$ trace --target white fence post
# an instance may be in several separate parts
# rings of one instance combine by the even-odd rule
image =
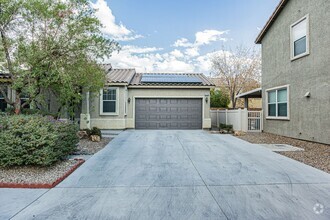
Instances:
[[[226,118],[225,123],[227,126],[228,122],[228,109],[226,109],[225,112],[225,120]]]

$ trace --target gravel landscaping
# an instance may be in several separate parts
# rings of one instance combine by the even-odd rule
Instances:
[[[102,138],[100,142],[93,142],[88,139],[81,139],[79,142],[77,151],[73,154],[80,155],[92,155],[94,154],[105,147],[112,139],[113,138]]]
[[[272,134],[268,133],[247,133],[241,136],[236,136],[239,138],[247,141],[251,143],[260,144],[287,144],[304,149],[304,151],[288,152],[278,152],[281,154],[314,167],[322,170],[330,174],[330,145],[323,144],[305,141],[291,138]]]
[[[52,184],[60,178],[61,178],[65,175],[74,167],[80,162],[76,160],[64,160],[66,161],[61,161],[49,167],[28,166],[16,167],[4,168],[0,168],[0,184],[34,184],[32,185],[41,184]],[[112,139],[110,138],[102,138],[100,142],[93,142],[88,139],[81,139],[78,144],[77,151],[73,154],[78,155],[92,155],[105,147]]]
[[[52,166],[48,167],[42,167],[28,166],[20,167],[4,168],[0,168],[0,183],[8,183],[31,184],[51,184],[58,179],[62,177],[76,165],[80,162],[76,160],[67,160],[59,162]]]

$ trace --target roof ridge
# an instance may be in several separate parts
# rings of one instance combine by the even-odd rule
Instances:
[[[270,17],[269,18],[264,26],[258,35],[255,41],[256,44],[260,44],[264,36],[267,32],[268,30],[279,15],[289,0],[281,0]]]

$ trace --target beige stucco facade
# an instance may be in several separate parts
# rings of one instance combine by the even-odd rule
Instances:
[[[126,129],[135,128],[135,100],[138,98],[197,98],[202,99],[203,106],[202,125],[203,129],[207,129],[211,128],[210,107],[210,103],[209,99],[210,93],[210,87],[193,86],[180,88],[171,86],[166,87],[162,86],[156,87],[148,87],[120,85],[110,85],[110,87],[117,89],[117,98],[116,113],[110,114],[103,114],[100,112],[101,104],[100,94],[90,94],[89,103],[87,103],[88,98],[86,97],[86,93],[82,105],[81,128],[86,128],[97,127],[101,129]]]

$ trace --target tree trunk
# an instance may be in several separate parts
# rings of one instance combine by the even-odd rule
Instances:
[[[18,92],[16,92],[16,95],[14,105],[14,111],[16,115],[20,114],[21,112],[21,104],[20,93]]]
[[[232,108],[235,109],[236,107],[236,98],[234,93],[231,93],[230,97],[231,95]]]

